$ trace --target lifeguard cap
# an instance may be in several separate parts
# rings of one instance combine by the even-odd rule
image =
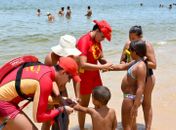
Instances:
[[[111,41],[111,36],[112,30],[111,26],[106,22],[108,21],[103,20],[99,21],[95,20],[92,21],[96,24],[97,24],[100,30],[104,35],[107,40],[110,41]]]
[[[68,57],[61,57],[59,61],[57,63],[59,66],[63,68],[66,72],[70,74],[74,81],[78,82],[82,81],[81,80],[78,73],[78,66],[76,62],[76,60],[75,62],[72,58]]]

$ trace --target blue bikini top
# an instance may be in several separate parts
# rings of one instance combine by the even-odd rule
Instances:
[[[127,75],[131,77],[132,79],[136,80],[136,78],[133,74],[132,71],[135,65],[141,61],[143,60],[141,58],[140,60],[133,62],[130,66],[127,71]]]

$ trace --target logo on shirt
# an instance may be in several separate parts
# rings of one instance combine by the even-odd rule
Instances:
[[[35,66],[30,66],[25,68],[26,71],[30,71],[34,73],[37,73],[37,75],[40,71],[41,66],[39,65]]]
[[[94,46],[93,44],[91,48],[93,56],[95,60],[99,59],[101,55],[101,50],[98,45],[94,44]]]

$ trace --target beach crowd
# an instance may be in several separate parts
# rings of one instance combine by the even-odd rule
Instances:
[[[112,38],[112,34],[113,30],[110,24],[105,20],[93,20],[94,24],[91,30],[84,34],[78,39],[71,35],[66,34],[60,37],[57,45],[52,47],[51,50],[45,57],[44,63],[40,62],[36,56],[22,56],[5,64],[0,68],[0,72],[7,70],[5,74],[0,76],[0,130],[36,130],[37,128],[31,120],[23,110],[30,102],[33,102],[33,107],[32,112],[34,121],[42,123],[41,129],[46,130],[53,129],[65,130],[69,129],[69,115],[73,113],[73,110],[78,111],[78,121],[80,130],[85,130],[85,120],[86,114],[90,114],[92,121],[92,130],[114,130],[118,127],[116,110],[108,105],[108,103],[111,98],[111,92],[108,85],[104,85],[102,81],[100,71],[107,73],[110,71],[127,71],[123,78],[122,76],[121,87],[123,95],[123,99],[121,107],[122,123],[123,130],[137,130],[136,118],[140,105],[143,109],[145,125],[145,130],[151,130],[153,113],[152,115],[152,93],[155,83],[155,76],[153,70],[157,68],[155,53],[152,44],[143,38],[143,33],[141,25],[133,25],[129,30],[129,38],[124,45],[124,46],[119,63],[111,63],[106,60],[103,53],[102,43],[105,39],[110,42]],[[65,14],[63,6],[58,12],[58,15],[62,17],[70,18],[72,13],[70,6],[67,6],[67,10]],[[75,94],[75,98],[69,98],[68,91],[72,90],[66,87],[68,82],[73,82],[73,89]],[[92,11],[90,6],[88,6],[85,16],[90,17],[92,16]],[[55,18],[49,11],[47,14],[48,21],[53,21]],[[94,108],[90,108],[89,104],[91,97]],[[24,100],[28,101],[23,105],[19,107],[19,103]],[[37,9],[36,15],[41,16],[41,10]]]

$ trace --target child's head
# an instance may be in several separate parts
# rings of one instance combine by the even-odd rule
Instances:
[[[129,50],[133,52],[136,52],[136,56],[137,55],[142,58],[145,56],[146,56],[146,46],[145,41],[141,40],[136,40],[138,41],[132,41],[130,44]]]
[[[95,88],[94,88],[92,93],[92,97],[95,101],[96,100],[103,105],[106,105],[110,99],[111,98],[111,94],[109,89],[107,87],[103,86],[99,86]]]

